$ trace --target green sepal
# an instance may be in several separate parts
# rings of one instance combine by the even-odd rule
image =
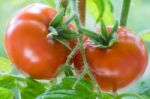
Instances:
[[[95,32],[88,30],[84,28],[80,28],[80,31],[84,33],[84,34],[92,39],[96,40],[100,40],[98,39],[101,38],[101,35]]]
[[[116,42],[117,44],[118,39],[117,41],[117,38],[112,38],[109,42],[108,47],[109,47],[113,46]]]
[[[26,86],[22,88],[20,93],[21,95],[21,99],[36,99],[34,98],[40,94],[42,94],[45,90],[45,86],[41,83],[29,77],[27,78],[26,79]]]
[[[118,21],[116,21],[112,29],[110,35],[109,33],[109,37],[110,39],[113,35],[113,34],[117,32],[118,26],[119,26]]]
[[[101,32],[104,37],[105,41],[107,39],[107,35],[108,35],[106,26],[103,20],[101,20]]]
[[[93,39],[88,41],[90,42],[88,43],[94,44],[94,47],[99,48],[109,48],[115,44],[116,42],[117,44],[117,40],[118,41],[116,37],[112,38],[111,38],[108,44],[104,45],[104,44],[98,41]]]
[[[55,28],[51,26],[48,28],[50,32],[47,36],[47,37],[51,39],[56,37],[59,38],[66,40],[73,40],[77,39],[78,35],[77,33],[71,30],[67,29],[63,26],[62,25],[60,26],[56,28]]]
[[[63,17],[65,13],[64,9],[61,9],[58,13],[53,19],[50,24],[50,26],[56,27],[62,23],[63,19]]]
[[[47,38],[51,39],[56,36],[58,36],[58,32],[57,31],[54,27],[51,26],[47,29],[51,32],[47,35]]]
[[[60,37],[66,40],[73,40],[77,39],[78,35],[77,33],[71,30],[64,28],[60,28],[62,27],[58,28],[58,32],[59,36]]]
[[[110,33],[107,33],[107,29],[105,24],[103,20],[101,22],[101,32],[100,36],[95,37],[97,36],[96,35],[93,33],[91,33],[91,35],[95,35],[93,38],[92,37],[90,41],[89,39],[89,43],[96,45],[93,47],[104,48],[109,48],[114,45],[117,41],[117,40],[116,32],[118,28],[118,24],[117,20],[116,22],[112,29]]]

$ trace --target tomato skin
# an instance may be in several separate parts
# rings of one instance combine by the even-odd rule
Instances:
[[[14,16],[8,24],[6,32],[5,41],[5,47],[8,55],[12,61],[16,66],[19,70],[32,77],[38,79],[49,79],[55,75],[57,68],[65,62],[67,57],[70,52],[65,46],[61,44],[54,40],[48,40],[46,36],[47,36],[48,32],[48,26],[52,19],[56,15],[56,11],[53,9],[45,5],[39,4],[31,4],[19,12],[18,12],[16,16]]]
[[[106,91],[115,91],[128,85],[135,80],[141,76],[144,72],[145,71],[148,60],[148,54],[147,49],[144,43],[141,39],[137,37],[127,29],[123,27],[120,27],[117,32],[117,34],[118,42],[115,44],[110,48],[105,49],[101,48],[95,48],[94,45],[86,43],[85,46],[85,50],[87,58],[88,63],[90,67],[90,69],[101,88]],[[81,59],[77,59],[76,57],[76,61],[79,60],[79,61],[75,63],[77,67],[77,69],[82,69]],[[108,31],[112,28],[108,27]]]

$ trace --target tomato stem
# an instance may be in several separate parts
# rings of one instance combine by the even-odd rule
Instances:
[[[64,14],[65,16],[67,9],[69,2],[68,0],[58,0],[57,5],[57,11],[61,10],[59,9],[64,9],[65,13]]]
[[[64,24],[67,26],[68,24],[69,26],[69,22],[70,24],[72,20],[73,21],[75,17],[74,13],[73,15],[72,15],[66,20]]]
[[[79,10],[80,18],[82,24],[85,25],[86,13],[86,0],[79,0],[78,5],[79,5],[78,10]]]
[[[69,64],[72,58],[77,51],[79,47],[79,42],[68,56],[67,59],[65,63],[66,65],[70,65]]]
[[[67,44],[65,44],[67,43],[57,38],[54,38],[54,39],[63,45],[68,49],[71,50],[70,46]]]
[[[78,40],[79,46],[81,50],[81,53],[83,58],[84,68],[80,76],[76,81],[73,86],[74,89],[79,82],[85,75],[86,74],[88,74],[94,84],[96,83],[97,85],[97,83],[91,72],[89,68],[89,66],[87,62],[85,51],[83,45],[83,41],[82,37],[83,39],[83,34],[82,30],[84,30],[80,27],[82,27],[81,24],[78,13],[77,4],[77,0],[69,0],[71,1],[72,13],[73,11],[72,15],[74,15],[74,20],[78,28],[79,35]],[[99,87],[98,88],[99,93],[100,92],[100,96],[101,94],[101,93],[100,90],[101,91]]]
[[[120,26],[126,26],[128,17],[129,10],[130,6],[131,0],[124,0],[123,3],[121,17],[120,22]]]

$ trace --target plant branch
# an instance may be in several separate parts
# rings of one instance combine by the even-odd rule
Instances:
[[[81,22],[80,22],[77,8],[77,0],[71,0],[72,7],[71,5],[72,9],[72,13],[73,11],[72,15],[74,15],[74,20],[78,28],[79,33],[79,37],[78,40],[79,46],[81,50],[82,56],[83,58],[84,68],[80,76],[76,81],[73,86],[74,89],[79,82],[85,75],[86,74],[88,74],[91,79],[93,83],[97,83],[91,72],[89,68],[89,66],[87,62],[86,56],[83,44],[83,40],[82,37],[83,39],[83,34],[82,30],[84,30],[82,27],[81,29],[82,25],[81,27]],[[99,93],[100,92],[100,96],[101,96],[101,92],[100,91],[101,91],[99,87],[98,88]]]
[[[123,3],[121,17],[120,22],[120,26],[126,26],[128,17],[129,10],[130,6],[131,0],[124,0]]]
[[[63,8],[65,12],[66,15],[66,12],[69,2],[68,0],[56,0],[58,1],[57,4],[57,11],[58,11]]]
[[[85,25],[85,21],[86,17],[85,19],[86,15],[86,0],[79,0],[78,5],[80,6],[78,8],[81,22],[84,26]]]
[[[64,64],[69,65],[70,62],[74,54],[75,54],[79,47],[79,42],[75,47],[67,58],[66,63]]]

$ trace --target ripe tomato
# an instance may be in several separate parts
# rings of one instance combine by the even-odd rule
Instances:
[[[85,50],[87,58],[88,63],[90,67],[90,69],[98,83],[102,89],[107,91],[110,90],[115,91],[120,88],[124,87],[128,85],[135,80],[140,77],[143,73],[145,71],[148,60],[148,53],[143,41],[132,33],[127,29],[123,27],[119,27],[117,31],[117,36],[118,42],[111,47],[109,48],[98,48],[94,47],[94,44],[90,44],[86,42],[85,46]],[[83,63],[81,58],[77,56],[81,56],[79,51],[74,58],[75,66],[81,73],[81,69],[83,69]],[[108,31],[112,30],[111,29],[109,26]]]
[[[8,55],[13,62],[17,67],[19,70],[32,77],[38,79],[48,79],[54,76],[57,69],[60,65],[64,64],[68,55],[71,52],[65,46],[61,44],[54,40],[49,40],[47,39],[48,29],[49,24],[56,14],[55,10],[45,5],[39,4],[31,4],[20,11],[12,18],[8,24],[6,33],[5,44],[6,50]]]

